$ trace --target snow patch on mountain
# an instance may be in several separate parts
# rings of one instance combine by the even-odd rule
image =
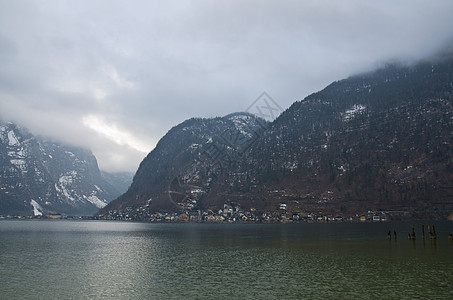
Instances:
[[[366,107],[366,106],[360,104],[356,104],[351,107],[351,108],[347,110],[343,113],[341,113],[342,120],[346,122],[350,121],[358,115],[363,113],[365,111]]]
[[[91,195],[87,197],[85,195],[84,198],[85,198],[91,203],[95,205],[96,207],[100,209],[106,206],[108,204],[101,200],[95,195]]]
[[[20,143],[14,132],[15,131],[10,130],[8,133],[9,146],[19,146],[20,144]]]
[[[33,212],[34,216],[40,216],[44,213],[42,213],[43,209],[35,200],[31,200],[30,204],[33,206]]]
[[[11,159],[10,162],[23,172],[26,172],[27,170],[26,161],[23,159]]]

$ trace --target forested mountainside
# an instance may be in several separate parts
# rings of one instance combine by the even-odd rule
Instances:
[[[280,204],[285,203],[288,211],[299,212],[320,212],[333,215],[349,215],[369,211],[407,211],[413,217],[439,216],[443,217],[453,210],[452,144],[453,124],[453,60],[451,55],[440,59],[425,61],[410,66],[393,64],[373,72],[350,77],[333,83],[321,91],[296,102],[270,124],[257,122],[257,118],[244,121],[261,130],[251,135],[243,135],[242,142],[225,143],[224,136],[231,126],[227,118],[207,119],[191,119],[173,128],[143,161],[128,192],[102,210],[101,214],[121,213],[125,208],[137,210],[143,215],[158,211],[185,212],[215,210],[223,207],[224,203],[232,203],[244,209],[263,212],[278,210]],[[217,154],[203,159],[211,148],[217,148]],[[236,145],[248,145],[238,152]]]
[[[219,191],[224,190],[224,182],[233,182],[231,191],[254,198],[256,202],[264,201],[269,209],[279,202],[286,202],[295,209],[336,213],[356,213],[371,210],[407,210],[416,215],[421,215],[451,210],[453,202],[452,151],[453,117],[452,103],[453,81],[453,66],[452,59],[434,62],[425,62],[412,66],[393,65],[372,73],[356,76],[333,83],[323,90],[295,103],[273,123],[247,154],[233,173],[247,174],[247,180],[234,183],[234,179],[229,173],[224,181],[218,181]]]

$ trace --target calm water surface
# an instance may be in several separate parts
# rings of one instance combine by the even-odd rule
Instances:
[[[90,221],[23,221],[1,220],[0,225],[0,299],[224,299],[228,298],[263,299],[315,299],[319,298],[338,299],[453,299],[453,241],[448,240],[448,233],[453,232],[453,222],[435,222],[438,240],[421,239],[421,223],[415,223],[418,235],[417,241],[406,239],[413,223],[365,223],[253,225],[249,224],[160,224]],[[387,230],[396,230],[399,235],[396,241],[387,239]]]

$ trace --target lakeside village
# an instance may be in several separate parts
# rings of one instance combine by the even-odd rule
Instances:
[[[286,203],[281,203],[275,211],[269,212],[260,212],[254,208],[250,208],[250,210],[243,210],[238,206],[231,204],[224,204],[223,207],[216,211],[210,210],[205,211],[197,210],[190,210],[179,213],[159,213],[149,214],[146,208],[141,207],[134,210],[132,207],[128,207],[123,211],[114,210],[96,218],[103,220],[120,220],[158,222],[178,222],[221,223],[282,223],[319,222],[323,223],[330,222],[377,222],[386,221],[390,219],[401,219],[409,213],[405,211],[383,211],[379,212],[369,211],[366,213],[346,217],[337,215],[332,216],[321,213],[309,213],[295,212],[289,211]]]
[[[368,211],[362,214],[357,214],[353,216],[333,216],[320,213],[312,213],[294,212],[290,211],[285,203],[281,203],[274,212],[260,212],[253,208],[247,210],[243,210],[238,206],[231,204],[225,204],[217,211],[209,210],[205,211],[197,210],[190,210],[179,213],[149,213],[147,207],[140,207],[136,209],[129,207],[122,210],[113,210],[101,216],[69,216],[60,214],[56,214],[32,216],[0,216],[0,219],[57,219],[80,220],[106,220],[129,221],[160,222],[187,222],[210,223],[298,223],[305,222],[312,223],[343,222],[378,222],[403,219],[410,214],[406,211]]]

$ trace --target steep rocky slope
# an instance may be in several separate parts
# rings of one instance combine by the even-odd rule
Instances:
[[[26,130],[12,123],[0,123],[0,214],[7,215],[35,215],[56,213],[72,215],[92,215],[114,198],[118,196],[119,192],[102,178],[96,159],[90,151],[79,148],[61,144],[50,140],[32,135]]]

